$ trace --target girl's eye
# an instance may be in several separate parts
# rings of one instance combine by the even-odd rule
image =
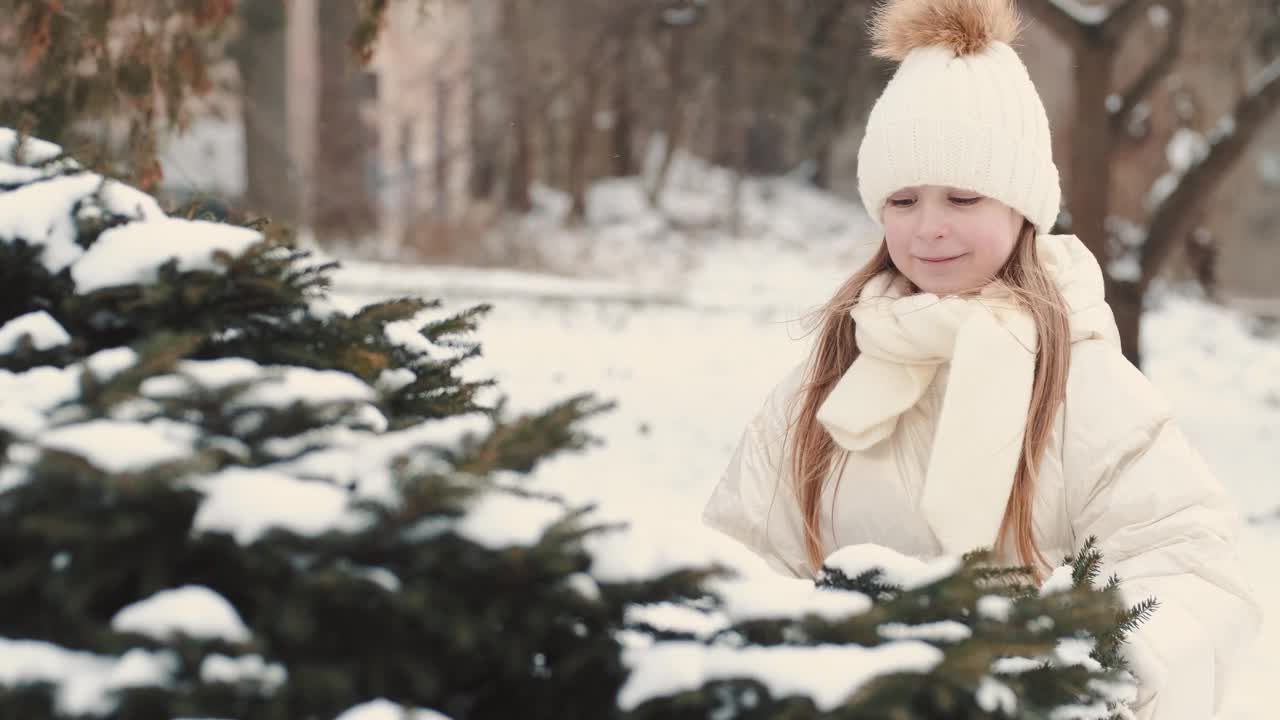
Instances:
[[[914,202],[914,200],[909,198],[897,198],[895,199],[890,199],[888,202],[890,206],[899,208],[910,207]]]
[[[954,204],[961,205],[973,205],[980,201],[982,197],[978,196],[979,197],[952,197],[951,200]]]

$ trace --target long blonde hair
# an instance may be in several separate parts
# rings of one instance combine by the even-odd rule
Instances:
[[[1047,449],[1056,414],[1064,398],[1070,358],[1070,338],[1066,301],[1038,257],[1035,226],[1025,220],[1017,243],[1009,259],[995,277],[1033,317],[1039,339],[1032,392],[1021,453],[994,550],[1002,557],[1011,538],[1020,561],[1041,577],[1050,566],[1036,544],[1033,533],[1032,510],[1039,463]],[[835,475],[837,486],[848,460],[848,452],[841,449],[816,419],[817,410],[859,354],[851,311],[867,282],[882,272],[897,272],[883,241],[876,255],[849,278],[815,314],[821,324],[806,378],[795,399],[802,405],[787,433],[793,438],[792,471],[795,492],[804,522],[806,556],[812,569],[820,568],[826,552],[820,534],[821,498],[838,454],[841,468]]]

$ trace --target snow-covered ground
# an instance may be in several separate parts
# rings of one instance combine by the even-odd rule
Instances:
[[[495,305],[478,332],[485,354],[469,366],[469,375],[497,378],[516,409],[535,408],[584,390],[618,402],[618,408],[588,424],[604,445],[543,464],[534,480],[580,501],[598,501],[602,515],[629,520],[637,530],[630,545],[607,555],[610,573],[640,572],[676,557],[730,560],[749,573],[770,572],[748,552],[699,524],[699,513],[748,421],[774,383],[805,354],[810,337],[796,319],[825,299],[876,243],[860,210],[788,182],[752,182],[746,187],[744,237],[729,238],[689,218],[713,215],[724,178],[703,174],[678,181],[661,214],[645,209],[635,186],[621,181],[596,188],[591,221],[586,227],[564,232],[554,222],[562,200],[544,192],[544,217],[529,224],[566,263],[596,273],[590,278],[353,263],[339,274],[337,288],[347,302],[362,303],[383,295],[415,294],[444,298],[450,311],[486,300]],[[1256,720],[1273,717],[1270,683],[1280,674],[1280,583],[1274,559],[1280,551],[1280,488],[1275,473],[1280,457],[1280,341],[1252,338],[1240,316],[1202,302],[1166,293],[1155,304],[1146,325],[1147,372],[1172,401],[1186,430],[1233,493],[1249,522],[1243,530],[1242,557],[1270,614],[1221,719]]]

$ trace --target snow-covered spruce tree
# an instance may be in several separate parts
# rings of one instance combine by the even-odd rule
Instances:
[[[634,718],[1051,718],[1092,719],[1125,718],[1136,687],[1118,651],[1125,637],[1156,608],[1153,600],[1128,609],[1120,604],[1117,578],[1097,584],[1101,556],[1091,539],[1038,587],[1027,569],[993,567],[986,551],[924,563],[873,545],[847,546],[828,557],[817,585],[798,580],[789,590],[775,583],[732,581],[717,583],[715,612],[670,606],[631,616],[639,629],[665,628],[663,643],[634,641],[626,660],[634,670],[618,699]]]
[[[485,307],[450,315],[414,298],[346,309],[327,292],[329,266],[256,229],[168,218],[149,196],[82,170],[56,147],[0,131],[0,717],[140,720],[185,718],[363,720],[470,718],[749,717],[1038,717],[1123,695],[1115,634],[1139,616],[1119,613],[1113,592],[1091,589],[1092,555],[1081,553],[1074,587],[1063,574],[1041,596],[1017,573],[983,570],[976,559],[917,567],[882,549],[848,548],[833,556],[823,582],[736,579],[714,569],[667,564],[624,575],[599,563],[601,553],[625,553],[633,538],[519,482],[543,457],[591,444],[579,423],[607,406],[584,394],[518,419],[482,402],[489,383],[462,381],[455,371],[480,349],[463,339]]]
[[[81,169],[54,146],[0,133],[0,537],[0,717],[323,719],[380,699],[458,717],[600,717],[625,677],[615,637],[627,599],[692,595],[700,575],[692,572],[618,586],[606,595],[590,580],[579,511],[521,490],[516,481],[546,456],[590,444],[578,422],[606,406],[584,394],[522,418],[480,404],[484,383],[460,380],[457,367],[479,349],[463,339],[485,307],[422,323],[432,304],[411,298],[343,312],[325,292],[329,267],[253,229],[167,218],[149,196]]]

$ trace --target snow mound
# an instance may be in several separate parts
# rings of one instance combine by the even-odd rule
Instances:
[[[204,639],[220,639],[232,643],[244,643],[250,640],[251,634],[230,602],[209,588],[197,586],[187,586],[159,592],[146,599],[125,607],[116,614],[111,623],[113,630],[145,635],[158,640],[167,640],[179,635]]]

